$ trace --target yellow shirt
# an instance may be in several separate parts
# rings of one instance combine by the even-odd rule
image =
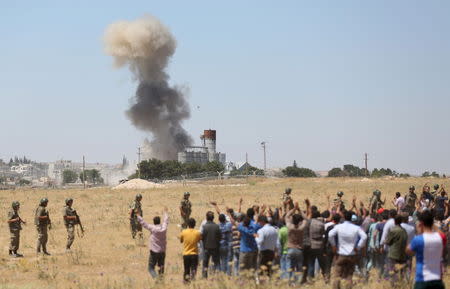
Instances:
[[[201,234],[199,230],[189,228],[182,231],[180,235],[180,239],[183,244],[183,255],[198,255],[198,243],[201,239]]]

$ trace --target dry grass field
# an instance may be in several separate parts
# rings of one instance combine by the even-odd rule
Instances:
[[[180,221],[178,206],[184,191],[190,191],[193,205],[193,217],[197,219],[199,224],[207,210],[211,208],[209,201],[217,201],[222,208],[226,205],[236,208],[239,198],[244,197],[244,209],[254,203],[275,206],[280,204],[280,199],[285,187],[292,187],[294,200],[302,200],[307,197],[321,209],[325,209],[327,193],[334,197],[337,191],[341,190],[345,192],[344,200],[348,203],[353,195],[367,202],[373,189],[380,189],[390,202],[395,191],[406,192],[410,184],[414,184],[418,189],[426,182],[433,184],[443,180],[414,178],[408,179],[379,179],[375,180],[359,179],[246,179],[189,183],[185,186],[178,184],[170,184],[165,187],[142,191],[120,191],[103,188],[82,190],[76,189],[65,190],[21,189],[0,192],[0,288],[173,288],[185,287],[182,282],[182,269],[181,245],[177,239],[180,229],[177,225]],[[144,218],[150,222],[153,216],[162,213],[163,205],[169,208],[170,218],[166,264],[166,276],[163,283],[155,283],[150,277],[147,271],[148,248],[147,248],[148,232],[144,232],[145,244],[140,244],[131,238],[129,223],[127,216],[130,204],[136,193],[143,193],[143,202]],[[46,257],[35,255],[36,231],[33,221],[35,208],[42,197],[47,197],[50,201],[48,206],[54,228],[49,233],[49,250],[52,256]],[[7,213],[13,200],[18,200],[21,204],[21,216],[28,224],[23,226],[20,251],[26,257],[15,259],[9,258],[8,254],[9,232],[6,221]],[[74,198],[74,208],[78,211],[86,231],[84,238],[77,237],[71,253],[65,253],[66,232],[63,224],[62,211],[66,197]],[[252,288],[257,285],[241,280],[229,280],[225,277],[213,277],[207,281],[200,280],[188,286],[194,288],[215,288],[220,289],[242,287]],[[382,284],[372,281],[367,285],[358,284],[355,288],[390,288],[389,284]],[[304,288],[328,288],[321,279],[313,284],[305,285]],[[275,283],[258,285],[265,288],[288,287],[285,283]],[[450,279],[447,274],[446,279],[447,287],[450,283]],[[444,184],[450,186],[448,178]]]

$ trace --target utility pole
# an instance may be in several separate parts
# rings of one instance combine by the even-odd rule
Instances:
[[[138,153],[137,151],[138,159],[138,177],[140,180],[141,176],[140,166],[141,158],[141,147],[138,147]]]
[[[364,157],[365,165],[365,174],[367,178],[368,175],[368,155],[366,152]]]
[[[85,190],[86,187],[86,181],[85,166],[85,157],[83,154],[83,172],[82,170],[83,176],[83,186]]]
[[[263,149],[264,157],[264,172],[265,172],[267,168],[266,163],[266,143],[264,140],[262,143],[261,141],[261,145]]]
[[[248,163],[248,153],[246,153],[246,163]]]

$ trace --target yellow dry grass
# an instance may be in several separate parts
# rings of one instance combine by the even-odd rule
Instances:
[[[344,198],[348,203],[353,195],[367,202],[373,189],[380,189],[390,202],[396,191],[405,192],[410,184],[414,184],[418,189],[426,182],[433,184],[443,180],[433,179],[335,179],[331,178],[313,179],[249,179],[187,183],[187,187],[180,184],[171,184],[164,188],[159,188],[143,191],[114,191],[108,188],[88,189],[52,190],[34,189],[7,191],[0,191],[0,288],[171,288],[178,288],[182,285],[182,263],[181,246],[177,238],[180,230],[177,226],[180,222],[178,207],[184,191],[190,191],[193,205],[193,217],[197,219],[199,224],[207,210],[211,209],[209,201],[215,200],[223,209],[225,205],[236,208],[240,196],[244,198],[243,209],[255,203],[275,206],[280,204],[280,199],[285,187],[292,187],[294,200],[302,200],[307,197],[321,209],[325,209],[327,193],[334,197],[337,191],[341,190],[345,192]],[[166,275],[164,283],[155,283],[147,272],[148,251],[147,246],[148,235],[145,231],[145,245],[132,241],[127,216],[130,203],[138,192],[143,194],[143,202],[144,218],[150,222],[153,216],[161,214],[163,206],[169,207],[170,218],[166,264]],[[35,256],[36,231],[33,221],[35,209],[41,197],[49,198],[49,209],[54,229],[49,232],[48,248],[52,255],[48,257]],[[29,223],[23,227],[20,250],[26,257],[19,259],[11,259],[8,255],[9,233],[5,217],[13,200],[21,201],[21,217]],[[74,198],[74,207],[80,215],[86,231],[85,237],[76,239],[71,253],[65,253],[66,233],[62,218],[62,209],[66,197]],[[241,287],[252,288],[257,286],[250,282],[232,280],[216,276],[214,280],[195,282],[188,286],[199,288],[216,288],[220,289]],[[367,285],[358,284],[355,288],[380,288],[380,283],[372,281]],[[319,279],[315,284],[305,285],[304,288],[321,288],[328,287]],[[287,287],[285,283],[259,285],[266,288]],[[445,185],[449,186],[449,181],[445,179]],[[445,282],[450,282],[448,274]],[[384,288],[390,288],[389,284],[385,284]]]

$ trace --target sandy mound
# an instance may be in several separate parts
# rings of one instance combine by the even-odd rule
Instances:
[[[116,186],[112,188],[113,190],[126,189],[143,189],[160,188],[165,186],[163,185],[141,179],[133,179],[121,184]]]
[[[371,180],[367,178],[363,178],[359,181],[364,182],[370,182]]]

